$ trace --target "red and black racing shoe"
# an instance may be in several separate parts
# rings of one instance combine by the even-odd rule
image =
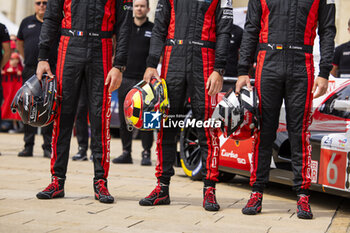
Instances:
[[[297,210],[297,217],[301,219],[311,219],[313,218],[313,214],[311,210],[311,208],[309,204],[309,195],[305,195],[301,194],[302,195],[298,195]]]
[[[109,192],[107,186],[107,180],[105,179],[94,179],[94,185],[95,199],[100,201],[102,203],[112,203],[114,202],[114,198]]]
[[[163,205],[169,205],[170,203],[169,191],[169,187],[165,185],[158,184],[154,190],[146,197],[142,199],[139,201],[139,205],[144,206]]]
[[[261,212],[262,206],[262,202],[263,194],[259,192],[252,192],[250,198],[247,203],[245,207],[243,208],[242,209],[242,213],[246,215],[256,215],[256,214]]]
[[[203,207],[208,211],[217,211],[220,209],[220,205],[218,204],[216,199],[215,192],[216,189],[212,187],[205,187],[203,190],[204,197],[203,202]]]
[[[38,193],[37,193],[36,197],[39,199],[44,199],[59,198],[64,197],[64,184],[65,180],[64,178],[60,178],[56,176],[52,176],[51,183],[42,191]]]

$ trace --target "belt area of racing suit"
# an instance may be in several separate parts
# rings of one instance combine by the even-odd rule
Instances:
[[[288,43],[259,43],[258,47],[260,51],[261,50],[272,50],[276,51],[291,50],[301,51],[307,53],[312,53],[313,51],[313,46],[309,45],[294,44]]]
[[[89,31],[85,30],[67,29],[63,29],[62,27],[61,31],[61,35],[73,37],[83,37],[102,38],[112,38],[113,34],[113,32],[111,31]]]
[[[178,39],[168,39],[166,40],[166,44],[167,46],[182,45],[195,45],[203,47],[215,49],[216,44],[215,42],[199,40],[198,41],[196,40]]]

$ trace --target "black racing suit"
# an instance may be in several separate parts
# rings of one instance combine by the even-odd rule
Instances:
[[[89,114],[91,125],[91,147],[94,163],[95,179],[107,178],[108,174],[110,157],[110,112],[111,95],[108,91],[108,85],[104,85],[106,77],[112,66],[112,58],[113,52],[112,39],[113,31],[117,32],[117,40],[116,53],[113,65],[126,65],[128,44],[132,20],[132,0],[106,0],[102,1],[90,0],[79,1],[63,0],[48,1],[40,37],[40,44],[39,59],[43,60],[48,58],[48,51],[57,31],[61,26],[61,36],[58,53],[57,69],[56,73],[58,85],[58,94],[63,97],[58,112],[58,117],[55,119],[52,142],[51,174],[56,176],[65,178],[69,154],[71,136],[81,84],[84,78],[86,83],[89,103]]]
[[[224,69],[226,64],[227,51],[232,25],[232,6],[228,6],[226,1],[215,0],[209,1],[185,0],[159,0],[156,11],[155,23],[152,34],[149,56],[147,60],[147,66],[156,68],[163,50],[163,58],[161,78],[166,79],[170,104],[170,115],[182,114],[187,90],[189,90],[193,114],[196,119],[204,121],[210,118],[217,101],[217,96],[209,96],[206,87],[207,81],[214,69]],[[174,172],[173,166],[176,155],[176,147],[178,128],[174,127],[166,128],[162,125],[157,137],[157,152],[158,160],[156,168],[156,177],[163,183],[168,184]],[[198,135],[203,167],[203,174],[207,185],[214,185],[217,180],[218,172],[219,141],[216,129],[203,128],[196,128]]]
[[[332,62],[334,46],[335,28],[335,4],[326,0],[249,0],[247,17],[241,46],[238,75],[247,75],[254,58],[256,47],[258,47],[257,63],[255,77],[255,84],[259,95],[262,118],[261,130],[256,141],[251,172],[251,183],[253,190],[262,192],[268,180],[272,151],[272,146],[275,139],[279,121],[280,109],[284,98],[287,117],[287,127],[291,149],[292,168],[294,175],[294,189],[299,193],[306,193],[310,185],[311,166],[311,146],[309,142],[310,135],[308,128],[312,121],[311,112],[313,96],[311,92],[314,80],[313,47],[317,26],[320,39],[320,47],[321,55],[319,76],[328,79],[329,73],[332,67]]]
[[[118,90],[118,102],[120,125],[120,131],[119,129],[123,150],[131,153],[132,149],[132,140],[133,132],[129,129],[127,124],[125,120],[124,111],[124,104],[125,98],[128,93],[136,84],[142,80],[146,67],[146,61],[149,51],[152,28],[153,28],[153,23],[149,22],[148,20],[138,27],[135,23],[133,23],[132,30],[130,38],[128,56],[128,60],[126,70],[123,74],[123,80],[121,85]],[[150,152],[153,142],[153,131],[140,131],[140,135],[142,143],[143,150]]]

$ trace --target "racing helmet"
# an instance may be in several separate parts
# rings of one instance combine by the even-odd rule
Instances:
[[[11,105],[11,110],[14,114],[17,110],[23,122],[32,126],[37,127],[41,127],[49,125],[55,118],[57,113],[58,104],[57,85],[56,77],[50,77],[47,75],[43,75],[40,81],[35,74],[30,79],[25,82],[23,86],[19,89],[14,98]]]
[[[125,119],[127,123],[133,126],[138,129],[147,130],[143,128],[144,114],[146,112],[158,112],[166,119],[169,112],[169,104],[167,88],[165,80],[158,81],[156,78],[152,78],[149,83],[143,80],[134,86],[128,93],[125,99],[124,104],[124,109]]]
[[[259,101],[258,97],[255,87],[251,92],[247,87],[243,87],[238,95],[231,89],[224,95],[222,99],[217,105],[211,117],[215,120],[221,121],[221,130],[225,137],[229,137],[235,140],[243,140],[248,139],[256,133],[260,128],[260,124]]]

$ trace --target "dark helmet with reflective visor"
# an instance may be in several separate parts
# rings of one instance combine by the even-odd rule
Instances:
[[[222,99],[217,105],[212,116],[213,119],[221,121],[221,130],[225,137],[229,137],[235,140],[243,140],[248,139],[254,135],[260,128],[260,124],[259,101],[258,97],[255,87],[251,92],[247,87],[243,87],[237,96],[232,89],[225,94]]]
[[[43,75],[40,81],[35,74],[30,79],[25,82],[23,86],[19,89],[14,98],[11,105],[11,109],[13,113],[18,112],[24,124],[28,124],[35,127],[40,127],[49,125],[56,117],[59,102],[57,92],[57,84],[56,77],[50,77],[47,75]]]

